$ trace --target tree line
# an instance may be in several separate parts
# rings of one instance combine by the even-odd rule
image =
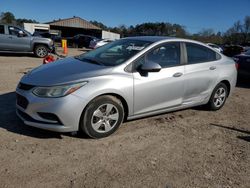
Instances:
[[[122,25],[115,27],[109,27],[102,23],[97,21],[90,21],[91,23],[104,30],[113,32],[118,33],[122,36],[121,37],[149,35],[154,36],[154,35],[161,36],[169,36],[185,38],[193,39],[207,43],[209,42],[219,44],[240,44],[246,45],[246,44],[250,45],[250,16],[246,16],[242,21],[239,20],[234,23],[227,31],[223,33],[219,32],[216,33],[213,29],[202,29],[200,32],[193,34],[188,33],[185,26],[178,24],[174,24],[166,22],[151,22],[128,26]],[[0,22],[2,23],[13,24],[23,26],[23,23],[40,23],[35,20],[23,18],[15,18],[14,14],[10,12],[2,12],[0,15]]]
[[[8,24],[12,24],[17,25],[22,27],[23,25],[23,23],[39,23],[38,21],[30,19],[22,18],[15,18],[14,14],[10,12],[2,12],[0,15],[0,23]]]
[[[124,25],[117,27],[108,27],[102,23],[95,21],[91,21],[91,23],[105,30],[108,30],[112,32],[119,33],[122,37],[135,36],[148,35],[155,36],[153,35],[162,36],[169,36],[185,38],[196,40],[207,43],[224,44],[231,44],[250,45],[250,16],[246,16],[242,21],[237,21],[224,33],[220,32],[216,32],[210,28],[206,29],[202,29],[200,32],[193,34],[188,33],[185,27],[181,25],[177,24],[173,24],[165,22],[147,23],[138,24],[134,26],[132,25],[128,27]]]

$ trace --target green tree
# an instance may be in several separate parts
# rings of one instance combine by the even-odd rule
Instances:
[[[16,24],[20,26],[23,26],[23,23],[40,23],[35,20],[22,18],[23,19],[18,18],[20,19],[16,19]]]
[[[2,23],[11,24],[15,22],[15,17],[13,13],[9,12],[3,12],[2,14],[1,12],[0,20]]]
[[[89,22],[96,26],[104,30],[109,30],[109,28],[107,26],[100,22],[93,20],[95,21],[91,21]]]

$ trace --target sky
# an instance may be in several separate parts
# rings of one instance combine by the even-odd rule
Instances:
[[[127,26],[139,24],[146,22],[163,22],[176,23],[185,26],[188,32],[192,33],[196,33],[204,29],[212,29],[216,32],[224,32],[232,26],[234,22],[239,20],[243,21],[245,16],[250,15],[250,0],[60,0],[0,0],[0,12],[10,11],[14,14],[16,18],[21,18],[34,19],[42,23],[51,21],[55,19],[72,17],[77,16],[89,21],[94,20],[101,22],[106,25],[111,27],[118,26],[123,24]]]

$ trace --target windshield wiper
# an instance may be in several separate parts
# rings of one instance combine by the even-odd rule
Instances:
[[[79,56],[75,56],[74,58],[84,62],[86,62],[86,61],[91,63],[101,65],[105,65],[101,62],[96,60],[97,59],[88,58],[84,57],[82,58]]]

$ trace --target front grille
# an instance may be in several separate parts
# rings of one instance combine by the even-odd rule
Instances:
[[[26,109],[29,103],[27,99],[24,97],[18,94],[16,94],[17,105],[18,105],[24,109]]]
[[[26,91],[31,89],[35,87],[34,85],[25,84],[20,82],[18,85],[18,88],[22,90],[26,90]]]

